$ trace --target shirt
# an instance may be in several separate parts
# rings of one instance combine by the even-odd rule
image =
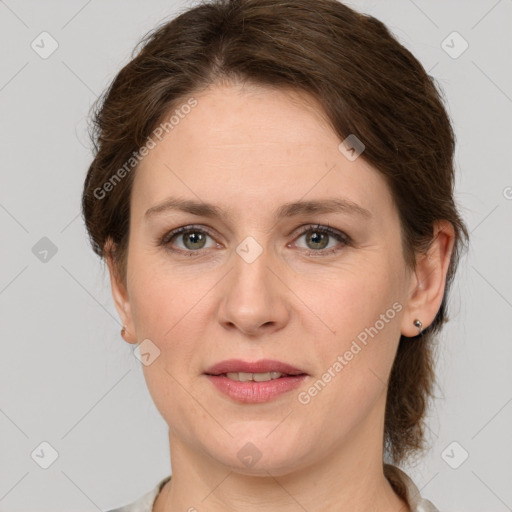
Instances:
[[[440,512],[429,500],[422,497],[417,487],[409,476],[399,468],[388,464],[384,464],[386,477],[392,482],[393,488],[397,485],[402,487],[404,493],[403,498],[409,506],[412,512]],[[142,496],[137,500],[120,508],[113,509],[107,512],[152,512],[154,503],[163,486],[171,479],[171,475],[162,480],[151,490]]]

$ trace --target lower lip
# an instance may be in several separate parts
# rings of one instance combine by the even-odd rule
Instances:
[[[206,375],[211,382],[222,392],[228,396],[242,403],[261,403],[266,402],[277,396],[290,391],[298,387],[308,375],[304,375],[283,377],[265,382],[248,381],[244,382],[232,380],[224,376]]]

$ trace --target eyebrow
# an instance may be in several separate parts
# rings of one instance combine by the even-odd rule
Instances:
[[[351,201],[346,199],[336,198],[327,198],[314,200],[293,202],[284,204],[274,211],[274,219],[287,218],[307,214],[345,213],[370,219],[373,215],[370,211]],[[222,218],[232,218],[233,214],[231,210],[224,210],[212,204],[199,201],[175,198],[167,198],[166,200],[148,209],[145,214],[145,219],[162,213],[172,211],[179,211],[199,216],[211,218],[217,217]]]

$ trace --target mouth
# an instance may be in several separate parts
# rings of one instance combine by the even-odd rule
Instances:
[[[309,375],[302,370],[289,364],[274,360],[262,360],[254,362],[248,362],[232,359],[217,364],[208,369],[205,374],[212,384],[220,391],[235,401],[247,404],[266,402],[278,396],[296,389],[304,380]]]

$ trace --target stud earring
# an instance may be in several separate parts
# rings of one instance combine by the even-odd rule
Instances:
[[[121,330],[121,336],[124,337],[122,338],[126,340],[125,335],[126,337],[126,326],[125,328],[124,324]]]
[[[414,326],[418,329],[418,335],[420,335],[421,334],[423,330],[422,327],[422,323],[419,319],[415,319],[413,322]]]

